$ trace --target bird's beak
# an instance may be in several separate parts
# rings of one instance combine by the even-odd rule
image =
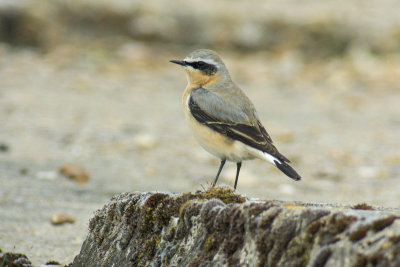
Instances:
[[[181,60],[170,60],[171,63],[174,63],[182,66],[186,66],[187,64],[185,61]]]

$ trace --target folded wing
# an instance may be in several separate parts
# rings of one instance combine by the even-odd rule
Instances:
[[[272,140],[267,132],[258,119],[251,120],[249,115],[246,111],[241,109],[224,100],[215,93],[203,88],[196,88],[190,94],[188,104],[189,109],[194,118],[199,122],[226,136],[267,153],[284,162],[290,162],[286,157],[279,153],[275,146],[272,144]]]

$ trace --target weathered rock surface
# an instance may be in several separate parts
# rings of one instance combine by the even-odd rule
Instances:
[[[400,219],[398,210],[376,209],[366,205],[351,207],[272,201],[245,200],[242,196],[234,194],[230,189],[218,188],[203,192],[180,194],[156,193],[125,193],[113,197],[111,202],[98,211],[89,223],[89,233],[81,249],[71,266],[400,266]]]
[[[0,248],[0,266],[3,267],[32,267],[32,265],[30,261],[26,255],[18,253],[2,252]]]

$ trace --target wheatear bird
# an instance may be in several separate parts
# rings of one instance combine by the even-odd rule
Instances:
[[[300,175],[289,165],[290,161],[278,151],[269,135],[261,123],[253,104],[240,88],[233,82],[225,65],[217,53],[211,50],[201,49],[191,53],[183,60],[171,60],[170,62],[181,65],[186,71],[188,83],[183,95],[183,105],[186,118],[197,140],[206,151],[220,158],[221,162],[213,186],[216,184],[226,160],[237,162],[237,169],[234,189],[236,189],[242,161],[257,158],[269,161],[286,175],[295,180],[301,180]]]

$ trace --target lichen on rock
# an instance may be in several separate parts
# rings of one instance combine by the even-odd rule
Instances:
[[[299,203],[286,203],[278,201],[267,201],[247,200],[230,189],[217,187],[201,192],[179,194],[159,193],[123,193],[112,198],[111,202],[98,211],[89,223],[89,233],[80,252],[71,266],[255,266],[356,266],[387,264],[392,267],[400,263],[399,218],[391,211],[379,210],[359,210],[348,207],[316,206]]]

